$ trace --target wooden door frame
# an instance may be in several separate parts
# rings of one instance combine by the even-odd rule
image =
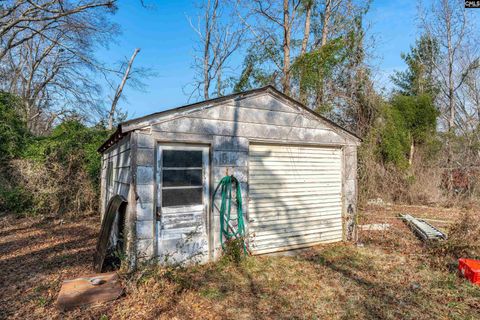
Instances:
[[[154,188],[155,192],[154,196],[155,215],[156,219],[155,224],[155,241],[158,247],[158,243],[160,236],[160,230],[158,230],[158,224],[161,219],[161,207],[162,165],[162,150],[181,150],[202,151],[202,164],[203,168],[202,173],[202,178],[203,190],[202,194],[205,235],[208,245],[207,259],[210,260],[212,253],[211,228],[212,220],[210,207],[210,198],[212,178],[211,145],[203,143],[196,143],[168,142],[160,140],[157,140],[155,154],[156,158],[155,171],[155,183]],[[160,215],[158,214],[160,210]]]

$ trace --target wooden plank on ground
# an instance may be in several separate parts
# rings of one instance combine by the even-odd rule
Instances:
[[[118,299],[123,294],[123,290],[118,275],[114,272],[111,273],[95,274],[82,277],[71,280],[65,280],[62,285],[57,301],[57,306],[64,311],[70,310],[76,307],[106,302]]]

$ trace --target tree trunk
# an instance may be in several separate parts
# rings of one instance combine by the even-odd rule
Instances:
[[[327,41],[328,41],[329,23],[331,15],[332,0],[325,0],[325,10],[323,18],[323,23],[322,28],[320,48],[326,45]],[[319,75],[319,84],[317,88],[316,99],[316,105],[317,109],[324,104],[324,80],[322,75]]]
[[[334,0],[326,0],[325,5],[325,9],[323,23],[322,30],[321,47],[323,47],[327,42],[328,38],[329,26],[329,22],[331,14],[331,9],[332,1]]]
[[[414,139],[411,139],[410,149],[409,156],[409,165],[411,166],[413,163],[414,154],[415,150],[415,146]]]
[[[217,80],[217,97],[219,97],[223,96],[222,91],[222,74],[221,70],[218,71]]]
[[[452,45],[452,39],[451,18],[448,14],[445,18],[447,33],[446,35],[447,39],[448,68],[448,114],[449,112],[448,121],[448,134],[446,142],[447,160],[447,166],[449,171],[448,176],[448,191],[451,192],[453,185],[453,173],[451,168],[452,166],[452,146],[451,142],[452,136],[455,130],[455,115],[454,92],[454,84],[453,73],[454,55]]]
[[[449,109],[448,130],[450,134],[454,131],[455,123],[455,110],[454,93],[453,72],[453,68],[452,64],[449,63],[449,90],[448,88],[449,96],[448,98],[449,102]]]
[[[113,128],[113,120],[116,108],[117,103],[120,97],[123,90],[123,88],[127,80],[134,60],[136,56],[140,50],[139,48],[136,48],[128,64],[127,68],[120,84],[117,90],[112,103],[108,121],[108,130],[112,130]]]
[[[311,11],[312,3],[308,3],[306,8],[305,19],[304,34],[302,42],[301,53],[301,57],[302,57],[306,54],[310,32],[310,27]],[[303,104],[307,104],[307,100],[306,91],[302,84],[302,79],[303,73],[300,77],[299,84],[300,96],[300,100]]]
[[[203,87],[204,99],[207,100],[209,99],[209,93],[210,81],[209,72],[210,50],[211,29],[210,24],[210,1],[207,1],[207,5],[205,11],[205,35],[203,65]]]
[[[284,0],[283,5],[283,26],[284,32],[283,51],[284,55],[283,64],[283,92],[287,95],[291,94],[290,93],[290,52],[291,32],[290,23],[289,4],[289,0]]]
[[[302,39],[301,54],[302,56],[305,55],[307,49],[310,32],[311,9],[311,5],[310,5],[307,6],[305,15],[306,15],[305,19],[304,32],[303,41]]]

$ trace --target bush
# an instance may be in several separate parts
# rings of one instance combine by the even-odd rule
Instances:
[[[396,109],[390,106],[386,106],[384,109],[385,122],[380,132],[380,143],[378,147],[378,150],[384,162],[393,164],[400,169],[404,169],[408,167],[408,162],[407,157],[410,145],[409,136],[402,114]]]
[[[34,139],[26,148],[23,154],[23,158],[35,161],[47,166],[53,163],[57,163],[71,170],[73,175],[79,171],[84,171],[92,182],[96,191],[98,191],[99,183],[99,175],[101,163],[101,158],[97,150],[100,145],[108,138],[109,134],[107,130],[100,128],[91,128],[87,127],[77,120],[70,120],[60,124],[52,131],[51,135]]]
[[[2,184],[0,187],[0,213],[5,212],[22,213],[29,210],[32,205],[30,199],[27,192],[20,186],[16,186],[12,188]]]
[[[448,238],[446,241],[440,242],[434,246],[434,250],[439,256],[457,260],[459,258],[465,258],[480,259],[480,217],[473,213],[468,213],[463,215],[459,218],[449,227]]]
[[[28,131],[26,125],[17,111],[18,110],[19,102],[16,97],[8,93],[0,92],[0,163],[20,155],[22,148],[25,144],[28,137]]]
[[[438,114],[429,95],[408,96],[398,94],[392,97],[390,104],[385,104],[379,108],[380,113],[373,127],[368,133],[359,149],[359,165],[360,197],[362,201],[379,197],[389,201],[423,204],[437,203],[442,197],[441,183],[442,171],[438,164],[438,155],[443,145],[435,131],[436,121]]]
[[[0,188],[0,212],[39,214],[88,213],[97,211],[101,157],[97,150],[98,146],[108,137],[109,132],[101,128],[90,128],[75,120],[70,120],[57,125],[49,136],[24,139],[22,145],[10,153],[11,157],[0,172],[0,177],[4,182]],[[19,132],[27,129],[23,127]]]
[[[227,241],[226,241],[224,245],[222,259],[226,261],[237,263],[238,263],[246,256],[245,247],[245,239],[243,238],[233,238]]]

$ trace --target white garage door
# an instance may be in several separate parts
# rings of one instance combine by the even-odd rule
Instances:
[[[249,169],[249,231],[253,236],[251,247],[252,251],[258,254],[305,247],[318,243],[338,241],[342,240],[342,204],[341,199],[342,181],[341,177],[342,155],[341,149],[335,148],[302,147],[269,145],[252,145],[250,146]]]

